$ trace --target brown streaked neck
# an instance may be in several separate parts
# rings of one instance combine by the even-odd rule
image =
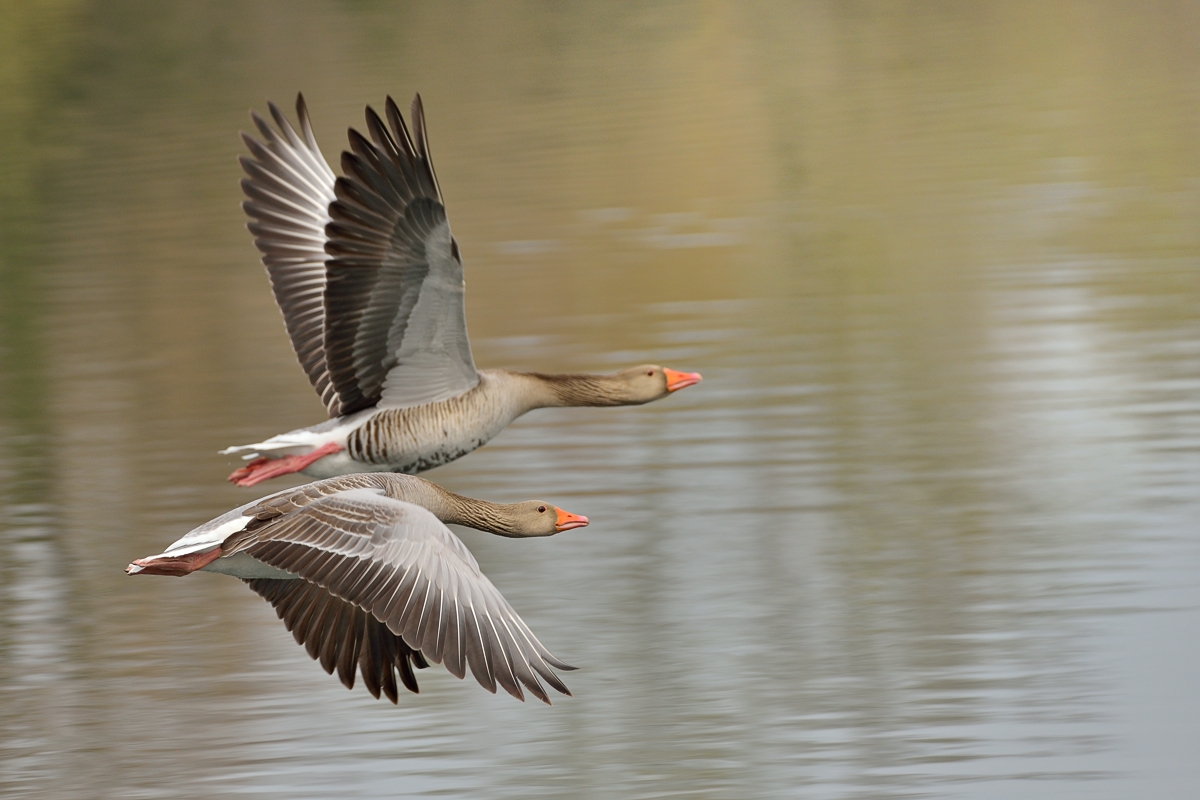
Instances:
[[[520,380],[529,409],[551,407],[616,406],[639,404],[646,401],[632,397],[626,384],[613,376],[585,374],[555,374],[508,372]]]
[[[517,531],[508,510],[508,506],[461,496],[419,477],[392,473],[379,473],[388,477],[387,495],[393,498],[423,506],[444,523],[460,525],[511,538],[519,538],[525,535]]]

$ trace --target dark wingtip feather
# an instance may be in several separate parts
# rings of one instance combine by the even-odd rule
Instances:
[[[425,157],[427,153],[427,140],[425,128],[425,121],[421,96],[417,92],[412,102],[410,112],[413,127],[413,131],[416,138],[416,146],[418,154]]]
[[[380,158],[380,153],[377,147],[353,128],[348,128],[348,138],[352,150],[361,157],[372,162],[377,162]],[[345,156],[348,154],[343,153],[343,165],[345,162]]]
[[[305,99],[302,93],[298,92],[296,102],[296,111],[302,134],[309,148],[314,152],[319,152],[319,151],[312,128],[309,112]]]
[[[408,657],[402,654],[396,660],[399,669],[401,681],[405,687],[414,693],[419,693],[419,688]]]
[[[250,116],[255,126],[263,137],[269,141],[276,139],[275,133],[270,127],[268,123],[260,116],[256,110],[250,110]]]
[[[436,198],[441,202],[443,202],[439,184],[434,167],[428,141],[427,127],[423,109],[423,104],[420,94],[415,93],[411,111],[414,129],[417,139],[417,151],[424,162],[424,166],[428,173],[428,177],[432,184],[432,189]]]
[[[551,666],[564,671],[574,671],[578,669],[578,667],[563,662],[547,652],[548,653],[543,653],[543,657]]]
[[[406,154],[411,158],[416,158],[416,150],[413,144],[412,138],[397,105],[390,95],[386,98],[385,107],[385,114],[396,138],[403,147]]]
[[[399,155],[399,148],[382,120],[372,107],[367,106],[365,112],[366,122],[369,133],[376,144],[387,152],[395,160]]]
[[[285,128],[290,126],[280,108],[272,101],[268,101],[268,108],[272,117],[281,130],[284,130]]]
[[[289,121],[279,107],[274,102],[268,101],[268,107],[271,115],[282,134],[293,147],[298,147],[302,146],[302,142]]]

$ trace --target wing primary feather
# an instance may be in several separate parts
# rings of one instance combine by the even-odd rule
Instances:
[[[450,618],[453,608],[453,597],[447,597],[444,581],[439,587],[439,607],[437,633],[432,646],[429,650],[422,647],[422,651],[431,652],[437,662],[443,662],[450,625]]]
[[[349,622],[347,612],[353,608],[344,602],[329,602],[330,610],[321,636],[319,650],[321,667],[329,674],[333,674],[336,667],[338,650],[344,637],[346,628]]]
[[[417,150],[422,160],[426,177],[430,184],[428,189],[441,203],[442,197],[434,169],[428,142],[428,138],[422,100],[419,93],[414,96],[411,113],[417,140]]]
[[[307,198],[291,184],[279,175],[267,169],[260,163],[247,158],[242,164],[244,170],[249,176],[250,186],[254,187],[275,202],[286,205],[294,214],[311,218],[316,218],[306,209]]]
[[[513,632],[504,617],[500,616],[499,621],[512,645],[509,649],[510,660],[516,676],[530,691],[535,697],[550,705],[548,697],[529,664],[529,660],[520,644],[520,640]]]
[[[381,682],[380,675],[383,653],[380,633],[379,629],[371,629],[365,639],[360,658],[360,671],[362,675],[364,684],[371,695],[377,699],[380,697]]]
[[[399,664],[405,660],[398,649],[396,638],[388,636],[381,631],[382,654],[380,678],[381,688],[385,696],[394,704],[398,704],[398,688],[396,682],[396,670]]]
[[[400,155],[398,146],[383,122],[373,108],[367,106],[365,114],[368,131],[375,142],[389,156],[389,160],[397,160]]]
[[[389,95],[386,99],[385,113],[397,140],[402,143],[405,154],[411,159],[416,159],[416,151],[412,138],[393,98]]]
[[[452,600],[452,613],[449,614],[446,641],[442,649],[443,657],[443,663],[451,674],[460,679],[465,677],[465,662],[462,638],[461,603],[456,595]]]
[[[302,137],[276,103],[267,104],[275,126],[256,111],[251,112],[252,123],[263,141],[243,133],[242,138],[252,157],[239,159],[248,178],[242,181],[242,189],[251,202],[242,205],[249,217],[263,223],[274,219],[275,229],[260,227],[253,232],[278,305],[283,313],[286,329],[302,368],[332,417],[341,416],[341,402],[331,382],[323,350],[324,306],[297,302],[298,296],[307,293],[309,281],[325,282],[325,225],[329,203],[335,199],[333,188],[335,178],[316,143],[303,95],[297,95],[296,106]],[[284,229],[294,232],[289,236],[279,234]]]
[[[393,214],[402,216],[408,199],[401,195],[396,185],[389,178],[389,170],[384,165],[389,163],[384,155],[378,148],[352,129],[350,139],[353,153],[343,153],[342,162],[345,173],[364,184],[389,205]],[[393,177],[397,175],[394,168],[391,172]]]
[[[280,147],[265,146],[243,132],[242,140],[264,169],[274,175],[276,170],[284,170],[301,186],[305,188],[306,200],[314,196],[320,197],[327,191],[320,180],[321,176],[314,174],[309,165],[299,158],[295,158],[294,152]],[[246,168],[245,157],[238,159],[244,169]],[[273,139],[271,144],[278,144]]]
[[[313,133],[307,105],[302,94],[298,92],[296,103],[297,116],[301,126],[302,132],[310,150],[316,153],[320,152]],[[326,170],[331,179],[334,175],[328,169],[326,164]],[[324,164],[324,159],[322,158],[320,163]]]
[[[337,664],[337,671],[340,680],[347,689],[353,689],[356,676],[356,667],[365,627],[371,623],[367,614],[358,609],[353,609],[349,622],[346,629],[346,634],[338,653]]]
[[[253,123],[263,138],[270,142],[277,142],[277,134],[257,111],[251,109],[250,114]],[[249,138],[247,134],[242,133],[243,139]]]
[[[441,651],[438,645],[439,634],[442,628],[444,594],[441,588],[431,581],[431,589],[428,596],[425,608],[422,613],[421,629],[418,634],[419,645],[415,648],[426,654],[435,663],[442,662]]]
[[[396,590],[384,608],[376,612],[377,617],[383,621],[394,634],[402,636],[402,609],[406,607],[416,584],[417,568],[413,566],[409,566],[398,582]]]
[[[422,625],[423,613],[432,589],[432,582],[424,574],[419,574],[416,581],[417,587],[413,591],[400,615],[402,627],[402,636],[413,649],[420,650],[420,641],[417,637]]]
[[[412,665],[407,657],[402,657],[397,660],[397,666],[400,676],[401,683],[410,691],[414,693],[419,693],[419,689],[413,669]]]
[[[309,619],[304,644],[309,656],[315,660],[319,659],[320,655],[321,634],[323,630],[330,607],[330,596],[323,592],[313,597],[314,613]]]
[[[485,618],[488,624],[492,657],[493,671],[498,684],[514,697],[523,702],[524,696],[513,670],[508,649],[505,643],[505,638],[496,626],[493,617],[486,613]]]
[[[485,652],[486,647],[482,638],[482,632],[473,608],[468,605],[464,610],[465,632],[465,656],[464,660],[479,684],[490,692],[495,693],[495,687],[494,682],[490,682]]]
[[[307,648],[306,643],[309,637],[309,633],[314,617],[318,619],[321,608],[321,598],[324,593],[317,593],[310,590],[304,593],[300,612],[296,617],[295,622],[291,629],[294,637],[298,643]],[[305,583],[309,588],[314,585]]]
[[[268,109],[277,126],[290,145],[295,148],[303,148],[304,144],[296,134],[290,123],[277,105],[273,101],[268,101]]]
[[[389,217],[396,214],[381,197],[343,176],[338,178],[335,184],[335,193],[339,202],[353,204],[382,217]],[[342,166],[344,171],[351,171],[346,169],[352,158],[357,158],[351,154],[343,154]],[[330,208],[336,208],[336,204]]]
[[[558,669],[573,671],[578,668],[562,661],[551,654],[532,633],[520,618],[513,615],[512,619],[513,623],[532,650],[549,664]]]

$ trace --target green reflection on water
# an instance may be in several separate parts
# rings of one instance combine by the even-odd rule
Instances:
[[[23,648],[71,610],[70,646],[42,659],[72,674],[52,686],[80,692],[54,707],[79,734],[60,748],[85,762],[65,778],[33,766],[34,783],[154,791],[183,774],[315,794],[343,777],[367,795],[402,776],[424,790],[521,794],[535,776],[576,796],[664,787],[707,797],[819,784],[835,795],[935,790],[957,761],[983,762],[1021,748],[1103,753],[1101,652],[1080,629],[1117,626],[1116,614],[1068,615],[1093,580],[1106,601],[1145,575],[1095,566],[1136,550],[1138,531],[1174,532],[1177,520],[1136,516],[1153,502],[1127,493],[1169,481],[1149,466],[1187,478],[1193,367],[1186,350],[1200,296],[1196,10],[1187,3],[1143,8],[1114,4],[493,4],[100,2],[6,5],[0,50],[0,278],[5,504],[54,503],[57,558],[75,572],[5,573],[6,595],[63,600],[21,628]],[[474,687],[436,681],[405,709],[379,709],[326,684],[256,600],[231,582],[124,582],[120,567],[247,496],[225,486],[218,448],[320,420],[320,408],[291,356],[239,209],[236,130],[248,127],[245,110],[304,91],[332,162],[365,103],[423,92],[441,181],[467,262],[469,319],[480,365],[592,370],[655,359],[710,375],[690,396],[626,414],[530,417],[476,455],[434,476],[461,491],[517,497],[555,493],[596,505],[612,527],[540,550],[471,542],[546,634],[587,656],[577,698],[540,717],[474,697]],[[37,754],[63,729],[30,711]],[[1075,764],[1030,758],[997,779]],[[1068,731],[1038,727],[1057,714],[1079,723]]]

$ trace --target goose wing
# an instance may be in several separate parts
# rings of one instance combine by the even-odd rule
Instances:
[[[419,652],[415,651],[383,624],[357,606],[335,597],[318,585],[304,580],[258,578],[243,580],[257,593],[271,604],[297,641],[331,675],[336,668],[340,679],[347,688],[353,688],[358,668],[369,692],[376,698],[383,694],[394,703],[398,702],[397,674],[401,685],[415,693],[419,691],[413,668],[425,668],[427,664]]]
[[[227,556],[242,551],[269,565],[290,572],[323,591],[306,590],[306,604],[331,607],[324,593],[364,611],[429,662],[442,663],[460,679],[468,668],[483,687],[495,693],[497,683],[516,698],[523,699],[522,685],[542,701],[550,702],[538,677],[563,694],[570,692],[551,668],[573,669],[550,654],[483,573],[465,545],[430,512],[419,506],[386,497],[380,489],[357,488],[328,495],[253,528],[233,534],[221,547]],[[309,652],[327,653],[328,664],[353,663],[354,636],[344,626],[362,624],[362,641],[383,641],[382,632],[360,620],[342,623],[343,610],[334,617],[326,610],[321,617],[332,621],[306,629],[296,637],[316,642]],[[375,663],[400,658],[383,648],[363,676],[381,674]],[[336,640],[330,645],[322,644],[328,636]]]
[[[330,375],[325,348],[326,226],[330,222],[329,206],[335,199],[335,177],[316,144],[303,95],[297,95],[296,109],[301,131],[299,135],[275,103],[268,104],[278,132],[254,111],[251,116],[263,139],[261,143],[246,133],[241,134],[252,156],[239,158],[246,175],[241,184],[247,198],[242,207],[252,221],[247,225],[260,252],[297,358],[332,418],[346,413]]]
[[[463,267],[456,240],[452,236],[429,152],[423,111],[419,94],[411,105],[415,141],[390,96],[386,102],[387,126],[370,107],[365,111],[369,140],[352,129],[349,133],[351,151],[342,155],[343,175],[334,186],[337,199],[329,206],[327,281],[325,292],[325,359],[344,414],[378,405],[397,407],[420,405],[457,396],[474,387],[479,380],[472,356],[465,323]]]

